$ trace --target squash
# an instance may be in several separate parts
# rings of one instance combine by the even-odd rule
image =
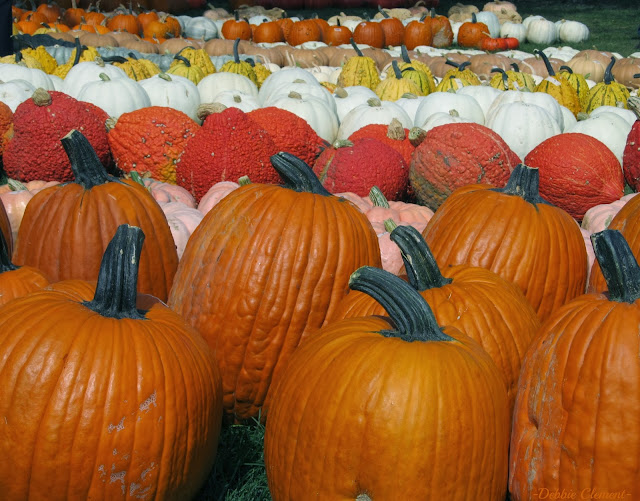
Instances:
[[[163,213],[148,191],[134,181],[122,181],[108,176],[87,139],[75,129],[60,140],[69,158],[76,181],[51,187],[36,194],[27,205],[20,227],[14,258],[16,264],[33,266],[42,270],[53,282],[73,278],[95,281],[98,275],[102,255],[110,239],[120,224],[131,223],[141,227],[147,235],[148,244],[143,251],[139,274],[140,292],[154,295],[164,301],[171,287],[178,261],[170,231]]]
[[[123,225],[118,228],[105,250],[96,286],[83,281],[64,282],[19,298],[0,309],[0,381],[4,390],[0,395],[0,404],[4,425],[0,431],[0,481],[5,497],[24,500],[31,496],[49,499],[123,498],[122,491],[134,493],[153,492],[162,499],[192,498],[205,482],[214,463],[221,424],[221,379],[214,359],[204,340],[175,313],[155,298],[137,298],[137,274],[144,236],[140,228]],[[18,398],[22,403],[18,408],[12,398]]]
[[[518,285],[543,321],[562,305],[584,292],[587,274],[587,256],[581,232],[574,219],[563,210],[545,202],[539,195],[539,170],[519,164],[514,169],[505,188],[494,188],[490,185],[470,185],[460,188],[446,199],[428,223],[423,235],[441,267],[458,264],[468,264],[487,268]]]
[[[577,87],[571,84],[566,78],[556,77],[556,74],[545,53],[536,49],[535,48],[534,53],[541,57],[545,64],[548,74],[535,88],[535,92],[543,92],[548,94],[555,98],[559,104],[568,108],[576,117],[578,113],[583,110],[583,105],[578,95],[578,91]]]
[[[270,382],[282,369],[304,333],[314,331],[325,323],[325,317],[335,309],[346,293],[349,274],[363,264],[380,266],[380,254],[375,233],[364,215],[351,204],[329,194],[320,184],[307,165],[287,153],[279,153],[270,159],[285,183],[284,187],[253,182],[234,190],[209,211],[187,243],[168,304],[201,333],[213,349],[222,372],[226,416],[229,421],[244,421],[256,415],[268,400]],[[212,260],[204,256],[218,256]]]
[[[505,499],[508,457],[509,415],[504,381],[492,360],[476,342],[450,326],[440,327],[431,309],[418,292],[401,279],[379,269],[364,267],[354,272],[349,281],[351,289],[368,293],[383,306],[388,316],[368,316],[329,323],[300,344],[282,373],[274,376],[273,397],[267,412],[264,455],[269,488],[274,500],[304,499],[310,491],[322,499],[377,499],[466,500],[470,491],[479,499]],[[460,440],[460,429],[465,429],[465,440]],[[397,467],[402,455],[402,468]]]
[[[349,58],[342,68],[338,80],[339,87],[356,86],[363,86],[374,90],[380,82],[380,78],[379,71],[375,62],[372,58],[364,55],[360,49],[352,39],[351,44],[357,55]]]
[[[603,80],[590,89],[588,97],[585,111],[589,113],[599,106],[604,105],[617,106],[620,102],[622,107],[626,108],[628,99],[630,95],[629,90],[623,85],[615,81],[612,73],[612,69],[616,61],[615,56],[611,56],[611,59],[604,72]]]
[[[637,422],[626,413],[620,413],[620,406],[637,408],[640,391],[640,373],[637,356],[640,349],[638,330],[640,319],[640,269],[624,238],[616,231],[606,230],[592,236],[596,258],[606,273],[608,294],[586,294],[578,297],[555,312],[541,328],[526,356],[522,368],[514,416],[510,450],[510,468],[509,491],[515,501],[530,499],[551,485],[559,492],[622,493],[631,500],[640,496],[640,475],[637,469],[640,441],[635,431]]]
[[[623,153],[623,160],[622,164],[626,182],[635,191],[640,191],[640,120],[636,120],[633,125],[628,135]],[[636,97],[631,97],[628,101],[628,106],[640,118],[640,98]]]

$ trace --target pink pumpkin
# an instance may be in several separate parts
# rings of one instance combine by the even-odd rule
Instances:
[[[192,194],[184,188],[180,186],[163,182],[150,178],[144,178],[143,182],[154,198],[159,203],[180,202],[192,208],[196,208],[196,201]]]
[[[159,204],[167,219],[176,247],[179,259],[181,258],[189,238],[205,215],[197,209],[181,202],[174,201]]]

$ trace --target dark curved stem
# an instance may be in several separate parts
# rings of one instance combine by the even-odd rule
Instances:
[[[137,287],[139,263],[144,237],[143,231],[138,227],[126,225],[120,225],[106,249],[101,264],[95,294],[93,300],[82,303],[89,309],[105,317],[120,319],[126,318],[137,319],[145,319],[144,311],[136,309]]]
[[[85,136],[77,130],[73,129],[65,136],[61,140],[62,145],[70,161],[72,171],[74,175],[75,182],[87,189],[115,180],[108,175],[104,167],[101,163],[95,151]]]
[[[380,13],[381,13],[384,18],[389,19],[390,17],[379,4],[377,7],[377,8]]]
[[[355,42],[352,36],[350,39],[350,43],[358,56],[360,57],[364,57],[364,55]]]
[[[174,59],[178,60],[184,63],[187,67],[191,67],[191,64],[189,60],[185,57],[181,55],[177,54],[174,57]]]
[[[299,192],[305,192],[328,196],[332,196],[332,194],[324,188],[310,166],[302,160],[294,155],[286,152],[280,152],[270,157],[270,161],[284,182],[283,187]]]
[[[401,254],[410,285],[416,290],[421,292],[429,289],[442,287],[452,282],[452,279],[444,277],[441,273],[438,265],[430,249],[419,231],[413,227],[400,225],[395,228],[390,234],[390,239],[400,248]]]
[[[518,196],[530,203],[535,204],[541,203],[548,204],[539,194],[539,172],[537,168],[529,167],[523,164],[518,164],[513,170],[507,183],[504,188],[497,188],[493,190],[509,195]]]
[[[408,51],[405,45],[403,43],[401,46],[401,59],[406,63],[411,63],[410,57],[409,56]]]
[[[599,264],[608,288],[609,300],[619,302],[633,303],[640,298],[640,267],[626,240],[620,231],[608,229],[591,235],[595,256]]]
[[[238,49],[241,40],[240,38],[236,38],[233,45],[233,53],[234,63],[238,64],[240,61]]]
[[[516,72],[520,72],[520,69],[517,63],[513,62],[510,65],[513,69]]]
[[[0,273],[11,271],[18,269],[18,266],[14,265],[11,260],[9,253],[8,244],[2,232],[0,232]]]
[[[402,79],[402,72],[400,69],[396,60],[393,60],[392,62],[392,66],[396,79]]]
[[[76,66],[80,61],[81,56],[84,49],[84,46],[80,43],[80,39],[77,37],[75,37],[75,47],[76,51],[74,59],[72,66]]]
[[[613,56],[612,56],[610,61],[605,70],[603,79],[605,84],[607,85],[611,84],[614,80],[613,74],[612,73],[612,69],[616,61],[615,57]]]
[[[491,69],[491,73],[500,73],[502,77],[503,87],[504,85],[504,90],[508,90],[509,86],[509,81],[507,73],[501,68],[496,67]]]
[[[545,53],[537,49],[536,48],[533,52],[541,57],[544,63],[549,76],[555,76],[555,72],[548,58]]]
[[[457,66],[458,71],[461,72],[465,70],[467,66],[470,66],[471,62],[469,61],[464,61]]]
[[[396,327],[394,331],[383,331],[379,333],[388,337],[398,337],[406,342],[423,341],[452,341],[453,339],[441,330],[430,307],[418,292],[402,279],[388,272],[378,268],[368,266],[364,266],[352,273],[349,282],[350,288],[367,294],[377,301],[385,310]]]
[[[566,65],[561,65],[559,69],[567,72],[571,74],[573,74],[573,72],[572,68]]]
[[[477,18],[475,13],[472,13],[471,16],[471,22],[473,23],[477,23]]]

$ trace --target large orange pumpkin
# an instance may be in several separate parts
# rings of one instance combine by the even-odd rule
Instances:
[[[569,214],[543,200],[538,193],[539,180],[538,169],[519,164],[514,169],[505,188],[494,188],[490,185],[470,185],[454,191],[437,210],[423,232],[424,237],[441,267],[457,264],[468,264],[487,268],[519,286],[542,320],[546,319],[552,311],[584,292],[587,278],[587,252],[579,226]]]
[[[451,266],[440,269],[426,243],[418,231],[410,226],[397,226],[390,234],[391,239],[400,249],[409,282],[414,289],[418,291],[431,307],[439,325],[448,325],[456,328],[481,344],[501,371],[508,390],[509,408],[513,408],[522,359],[540,325],[537,315],[518,287],[489,270],[480,267],[464,265]],[[343,301],[331,320],[385,314],[384,308],[372,297],[362,292],[351,291]]]
[[[123,225],[117,231],[105,254],[94,296],[80,296],[57,290],[36,291],[0,308],[0,396],[0,488],[4,499],[45,499],[49,500],[126,499],[140,497],[148,499],[182,500],[193,498],[211,470],[216,454],[222,414],[220,377],[210,350],[202,338],[167,306],[156,301],[147,311],[136,308],[137,269],[144,235],[139,229]]]
[[[131,224],[141,227],[147,236],[147,244],[142,252],[138,285],[141,292],[151,294],[166,302],[178,262],[177,252],[169,226],[162,210],[149,192],[140,184],[130,180],[120,180],[107,175],[95,152],[85,137],[78,130],[73,130],[61,140],[70,159],[76,182],[57,185],[38,192],[27,205],[20,227],[13,261],[19,265],[30,265],[42,270],[53,282],[74,278],[93,281],[97,278],[102,255],[119,224]]]
[[[388,316],[368,316],[331,322],[299,347],[282,373],[274,379],[273,396],[265,431],[265,462],[270,492],[274,501],[316,499],[456,501],[481,500],[504,500],[506,495],[508,442],[510,433],[508,404],[504,382],[493,361],[477,342],[450,326],[440,327],[424,299],[403,280],[383,270],[364,267],[354,273],[350,282],[352,288],[372,295],[388,311]]]
[[[510,451],[510,492],[514,501],[534,500],[545,492],[565,492],[577,499],[640,499],[640,362],[640,268],[620,232],[616,230],[605,230],[592,236],[596,257],[605,271],[608,293],[584,294],[556,311],[542,327],[524,361],[516,403]]]
[[[354,205],[327,192],[306,164],[290,154],[280,153],[272,157],[272,162],[285,182],[285,186],[251,183],[234,190],[209,211],[189,239],[178,269],[168,303],[203,335],[214,351],[222,373],[226,414],[233,420],[242,421],[256,415],[265,402],[271,380],[283,367],[304,333],[320,328],[347,293],[349,274],[362,265],[381,266],[377,236],[367,219]]]
[[[627,202],[613,218],[607,228],[614,230],[619,230],[625,238],[629,246],[636,257],[636,259],[640,259],[640,196],[636,196]],[[594,261],[589,279],[588,292],[602,292],[608,290],[598,261]]]
[[[49,284],[48,279],[38,270],[32,267],[19,267],[14,265],[11,261],[9,251],[6,240],[2,232],[0,232],[0,306],[17,297],[21,297],[35,290],[41,289]]]

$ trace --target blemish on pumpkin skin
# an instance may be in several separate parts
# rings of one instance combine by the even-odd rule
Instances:
[[[110,433],[114,431],[120,431],[124,429],[124,423],[125,417],[123,417],[117,425],[114,425],[110,423],[107,428],[108,432]]]
[[[149,411],[152,404],[155,408],[157,406],[156,401],[156,392],[154,391],[145,401],[140,404],[139,409],[141,411]]]

